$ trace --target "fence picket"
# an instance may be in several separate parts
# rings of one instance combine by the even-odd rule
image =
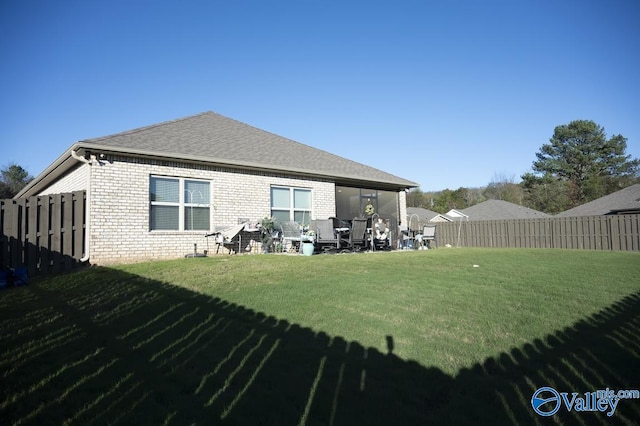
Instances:
[[[15,200],[10,199],[0,200],[0,229],[2,233],[0,240],[0,263],[5,267],[14,268],[25,266],[30,276],[52,272],[62,272],[74,269],[80,264],[79,260],[84,256],[84,241],[86,197],[84,190],[71,193],[37,196]]]
[[[72,233],[73,219],[73,196],[69,194],[63,194],[62,199],[63,203],[61,207],[62,215],[61,221],[62,225],[61,243],[62,247],[63,263],[63,269],[67,270],[71,269],[73,258],[72,259],[73,249],[73,237]]]
[[[86,195],[84,191],[78,191],[73,193],[74,206],[73,211],[73,230],[74,240],[72,257],[75,259],[82,259],[85,255],[84,251],[85,233],[86,226],[85,219],[86,199]]]
[[[437,230],[439,244],[456,246],[459,226],[462,226],[460,246],[475,247],[540,248],[640,251],[640,215],[601,216],[557,218],[479,221],[438,223]]]
[[[39,262],[38,226],[38,198],[34,196],[29,198],[26,204],[27,214],[26,212],[27,220],[26,245],[27,245],[25,263],[28,269],[28,274],[31,276],[37,274]]]

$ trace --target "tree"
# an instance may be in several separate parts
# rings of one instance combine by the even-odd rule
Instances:
[[[407,193],[406,200],[407,207],[422,207],[424,194],[420,188],[413,188]]]
[[[610,188],[621,180],[637,177],[640,166],[640,160],[632,159],[630,155],[625,155],[627,139],[620,135],[615,135],[607,139],[604,128],[590,120],[575,120],[566,125],[557,126],[549,144],[544,144],[536,154],[537,160],[533,164],[532,168],[535,173],[568,183],[570,201],[572,207],[602,196],[610,192]]]
[[[33,179],[25,169],[15,164],[11,164],[0,171],[0,198],[12,198]]]
[[[571,202],[568,196],[568,182],[558,180],[549,174],[541,176],[537,176],[532,173],[527,173],[522,176],[523,203],[526,207],[544,212],[550,214],[556,214],[571,208]]]
[[[439,213],[445,213],[452,209],[463,209],[469,206],[467,200],[468,189],[462,187],[454,191],[447,189],[441,191],[435,199],[434,202],[433,210]]]
[[[475,205],[486,200],[484,193],[484,188],[480,187],[481,188],[467,188],[464,196],[466,204],[465,208]]]
[[[407,207],[419,207],[424,208],[429,210],[433,208],[435,202],[434,200],[437,196],[438,193],[430,192],[424,192],[419,188],[414,188],[407,193],[406,204],[407,202]]]
[[[501,173],[495,173],[493,179],[483,191],[483,195],[488,199],[502,200],[516,204],[522,204],[523,198],[523,194],[522,187],[515,183],[515,175],[508,176]]]

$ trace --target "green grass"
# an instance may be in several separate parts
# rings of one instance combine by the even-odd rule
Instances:
[[[23,288],[0,291],[0,418],[12,423],[138,423],[319,424],[530,423],[543,420],[532,411],[529,401],[536,388],[551,385],[564,392],[638,388],[640,352],[640,253],[546,250],[441,249],[433,251],[314,256],[259,255],[186,259],[93,269],[37,281]],[[552,419],[566,423],[613,421],[632,424],[640,415],[640,400],[621,401],[612,419],[601,413],[559,413]]]

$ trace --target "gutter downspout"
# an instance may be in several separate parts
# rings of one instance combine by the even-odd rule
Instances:
[[[71,156],[75,159],[89,166],[88,173],[88,183],[86,201],[87,208],[86,211],[85,238],[85,256],[78,260],[81,262],[87,262],[90,257],[90,229],[91,217],[90,210],[91,202],[90,204],[91,196],[91,171],[90,167],[92,164],[92,155],[89,160],[83,156],[79,155],[75,150],[71,150]]]

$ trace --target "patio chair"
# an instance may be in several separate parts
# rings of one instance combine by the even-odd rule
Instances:
[[[301,241],[301,233],[300,226],[294,221],[289,221],[280,223],[282,232],[281,238],[283,246],[283,251],[290,250],[288,251],[293,251],[294,249],[299,250]]]
[[[435,247],[438,248],[436,236],[436,225],[426,225],[423,227],[423,231],[419,238],[422,248],[427,248],[427,249],[431,248],[431,241],[435,242]]]
[[[326,252],[333,251],[337,251],[340,246],[338,237],[335,232],[334,224],[332,219],[326,219],[322,220],[316,220],[315,224],[316,228],[316,244],[322,251]]]
[[[336,228],[346,228],[350,227],[350,224],[346,221],[344,221],[336,217],[329,217],[329,218],[333,223],[333,227]]]
[[[364,248],[366,248],[368,240],[367,235],[367,218],[355,218],[352,220],[351,231],[349,237],[349,244],[352,249],[358,251]]]

